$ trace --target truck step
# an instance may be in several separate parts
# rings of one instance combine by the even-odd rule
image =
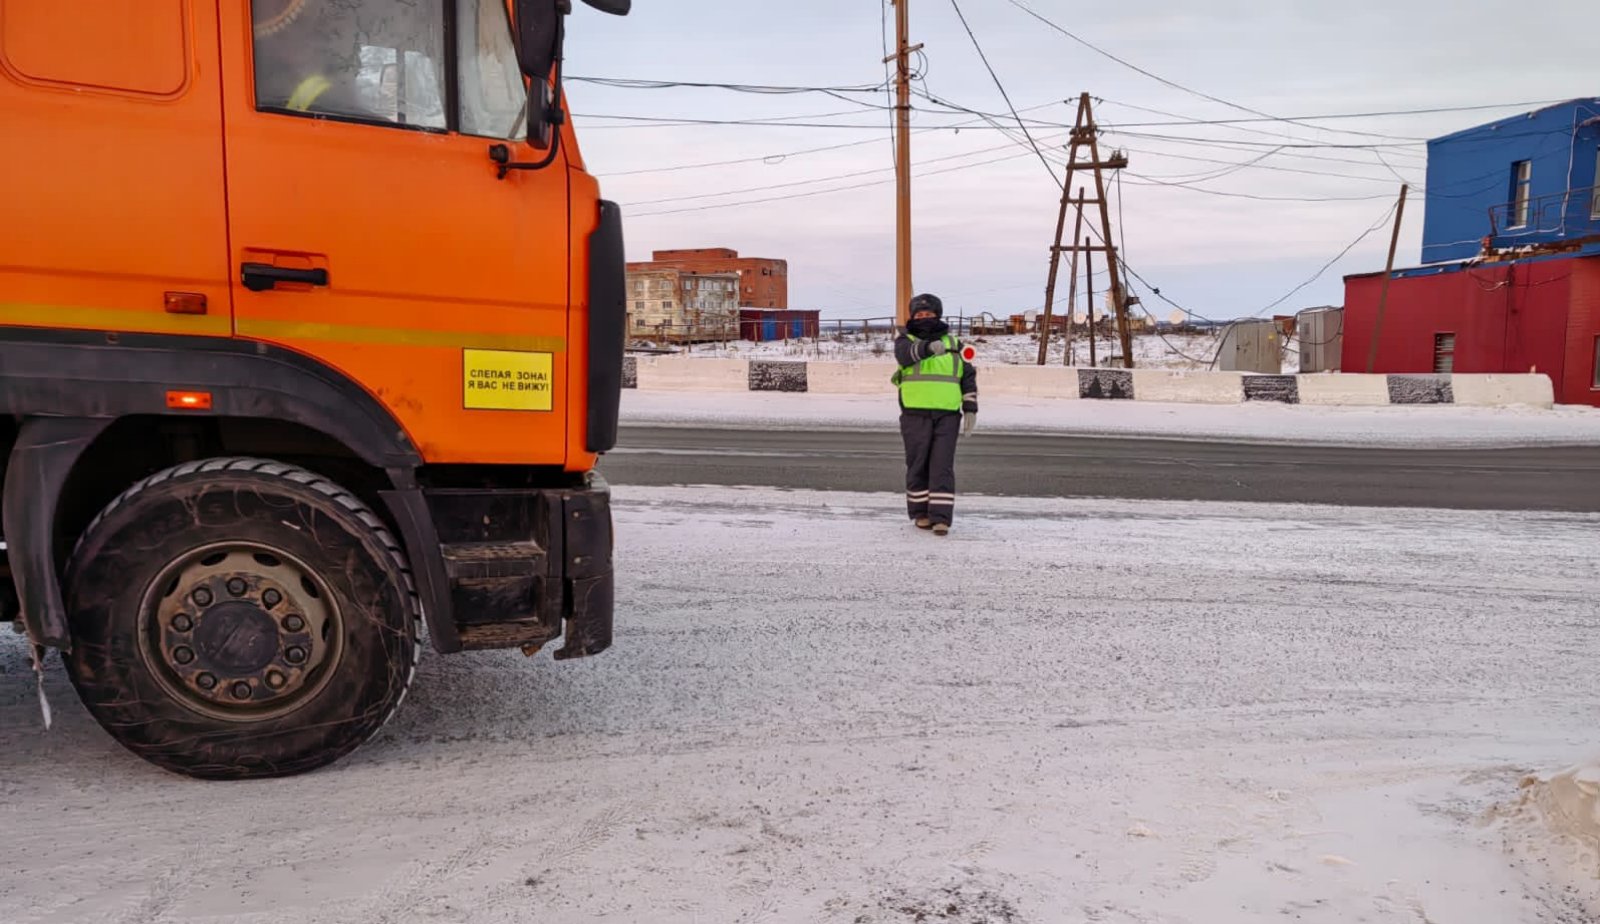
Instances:
[[[446,542],[441,549],[450,586],[454,621],[464,650],[537,646],[560,634],[563,593],[562,580],[548,576],[548,555],[544,548],[532,541]]]
[[[546,553],[538,544],[530,541],[510,541],[506,542],[473,542],[444,544],[442,549],[447,575],[453,583],[459,580],[467,581],[509,579],[525,579],[545,574]]]

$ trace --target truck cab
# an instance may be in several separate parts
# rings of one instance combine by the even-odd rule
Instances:
[[[58,649],[86,706],[122,745],[170,770],[207,777],[277,776],[325,765],[371,737],[404,698],[423,632],[438,652],[560,644],[557,659],[597,654],[610,644],[612,611],[610,495],[593,467],[615,441],[625,316],[621,216],[587,173],[560,88],[561,43],[570,6],[563,0],[156,0],[139,3],[7,0],[0,10],[0,194],[9,214],[0,231],[0,454],[6,563],[0,587],[37,660]],[[620,14],[626,1],[590,4]]]

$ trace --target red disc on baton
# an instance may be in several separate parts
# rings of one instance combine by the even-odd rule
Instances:
[[[964,360],[969,361],[974,361],[976,354],[975,348],[969,345],[965,345],[962,350],[961,355]]]

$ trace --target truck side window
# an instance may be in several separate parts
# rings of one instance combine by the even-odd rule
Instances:
[[[446,129],[443,69],[445,38],[443,0],[410,0],[404,4],[386,0],[251,0],[254,40],[256,105],[259,110],[307,116],[320,116],[435,130]]]
[[[464,134],[508,140],[526,129],[528,94],[519,67],[506,5],[502,0],[457,0],[457,20],[456,33],[460,99],[459,130]]]

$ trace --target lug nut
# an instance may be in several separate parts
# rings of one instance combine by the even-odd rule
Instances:
[[[302,648],[297,646],[288,648],[285,652],[285,659],[292,664],[302,664],[306,659],[306,651]]]
[[[299,632],[305,628],[305,621],[300,615],[292,614],[285,617],[283,621],[283,625],[284,629],[290,632]]]
[[[243,596],[246,592],[248,588],[246,582],[241,578],[236,577],[228,580],[226,584],[226,588],[230,594],[236,597]]]
[[[194,659],[194,653],[189,647],[178,647],[173,652],[173,657],[176,662],[180,664],[190,664]]]
[[[217,678],[213,675],[209,673],[202,673],[196,678],[196,682],[203,690],[212,690],[217,684]]]
[[[209,589],[202,587],[195,590],[192,595],[192,598],[196,604],[203,607],[208,606],[213,602],[213,595]]]
[[[252,691],[250,685],[242,680],[233,684],[231,691],[234,697],[241,700],[250,698]]]
[[[274,689],[282,688],[286,682],[286,678],[281,672],[275,671],[269,671],[266,675],[265,680],[268,686]]]
[[[271,608],[276,606],[283,600],[281,595],[276,589],[268,589],[263,594],[262,601],[267,608]]]
[[[179,613],[173,617],[171,624],[172,630],[182,633],[188,633],[193,627],[193,621],[191,617],[183,613]]]

